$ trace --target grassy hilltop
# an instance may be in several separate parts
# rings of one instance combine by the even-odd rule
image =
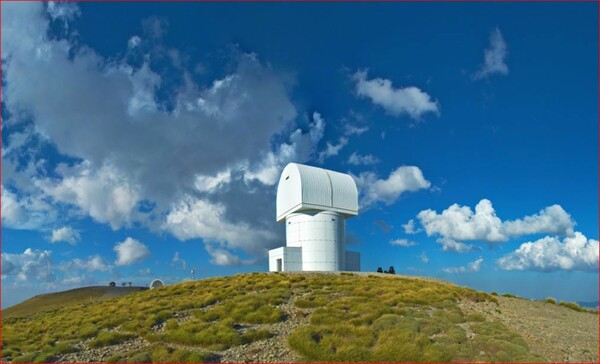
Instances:
[[[529,301],[494,296],[444,282],[425,279],[375,274],[369,275],[309,273],[283,274],[253,273],[181,283],[103,301],[79,303],[49,311],[3,318],[2,339],[2,361],[116,361],[151,362],[238,361],[470,361],[546,361],[543,351],[532,352],[524,337],[502,322],[502,302],[507,300],[507,310],[512,310],[510,304],[534,304]],[[597,314],[575,311],[546,302],[534,302],[566,315],[579,315],[574,320],[598,320]]]
[[[78,288],[62,292],[38,295],[22,302],[19,304],[2,310],[2,316],[5,320],[12,317],[31,315],[43,311],[49,311],[56,310],[65,306],[78,303],[93,302],[105,300],[123,296],[132,293],[147,290],[147,287],[120,287],[98,286]]]

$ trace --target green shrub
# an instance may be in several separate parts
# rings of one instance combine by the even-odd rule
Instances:
[[[295,306],[299,308],[316,308],[325,306],[327,304],[327,300],[324,297],[320,296],[310,296],[312,297],[296,299]]]
[[[405,317],[394,314],[385,314],[375,320],[371,326],[372,329],[376,331],[382,331],[395,329],[404,330],[408,332],[416,333],[419,332],[419,325],[417,321],[413,318],[409,317]]]
[[[555,304],[557,303],[556,300],[551,297],[549,297],[544,301],[551,304]]]
[[[96,338],[91,341],[88,345],[93,348],[108,346],[118,344],[131,339],[135,335],[125,333],[121,333],[113,331],[101,331]]]
[[[12,362],[17,363],[23,363],[34,362],[35,359],[38,354],[38,353],[33,352],[35,353],[30,353],[24,354],[14,358],[12,361]]]
[[[149,352],[139,352],[127,359],[127,362],[140,363],[149,363],[153,362],[153,360]]]
[[[106,360],[106,362],[112,363],[121,362],[123,361],[121,355],[117,354],[116,354],[114,355],[113,355]]]
[[[475,314],[471,314],[466,317],[466,321],[471,322],[482,322],[486,321],[486,318],[482,315],[478,313],[473,313]]]
[[[263,329],[258,330],[250,329],[244,332],[242,336],[242,340],[244,343],[248,343],[262,340],[267,339],[273,336],[273,335],[269,330]]]
[[[559,305],[562,306],[566,307],[573,310],[580,312],[590,312],[590,311],[584,308],[573,302],[567,302],[561,301]]]

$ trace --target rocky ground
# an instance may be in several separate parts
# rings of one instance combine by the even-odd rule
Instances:
[[[220,352],[215,352],[215,360],[223,362],[295,362],[301,358],[287,345],[287,338],[296,328],[308,324],[310,313],[315,309],[300,309],[295,306],[295,301],[302,296],[294,296],[289,300],[278,307],[286,313],[286,320],[273,324],[249,325],[241,325],[236,329],[243,331],[250,328],[257,329],[267,329],[275,335],[268,339],[230,348]],[[152,344],[141,338],[136,338],[119,344],[101,348],[90,348],[87,344],[91,339],[76,345],[78,351],[64,355],[57,361],[66,362],[98,362],[107,361],[112,356],[144,348]],[[182,313],[179,318],[180,323],[191,319],[190,314]],[[164,331],[164,326],[155,327],[155,332]],[[178,347],[185,347],[180,345],[172,345]]]
[[[500,303],[463,301],[459,305],[465,314],[479,313],[485,316],[487,320],[499,321],[520,334],[527,342],[532,352],[553,362],[598,362],[598,314],[577,312],[570,309],[553,304],[506,297],[497,297]],[[297,308],[294,303],[300,296],[293,296],[290,300],[280,306],[287,316],[285,321],[273,324],[257,325],[242,325],[237,329],[242,331],[251,328],[265,328],[275,334],[272,338],[232,348],[216,353],[215,360],[223,362],[293,362],[301,359],[287,344],[287,336],[298,327],[307,324],[312,310]],[[65,355],[59,361],[78,362],[104,361],[117,354],[144,348],[151,345],[140,337],[120,344],[98,349],[89,348],[85,341],[77,345],[79,351]],[[182,322],[191,319],[189,313],[181,312],[178,319]],[[159,325],[155,330],[159,332],[165,329]],[[467,335],[473,335],[467,329]]]
[[[578,312],[555,304],[507,297],[498,297],[499,305],[489,302],[476,303],[466,301],[459,304],[464,313],[481,313],[489,320],[499,321],[522,336],[529,345],[530,351],[541,356],[552,362],[598,362],[598,314]]]

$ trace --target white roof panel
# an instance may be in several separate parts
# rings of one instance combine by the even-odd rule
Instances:
[[[348,216],[358,215],[358,194],[355,182],[349,175],[320,168],[290,162],[284,169],[280,178],[277,194],[277,221],[281,221],[291,213],[303,210],[317,210],[338,212]]]

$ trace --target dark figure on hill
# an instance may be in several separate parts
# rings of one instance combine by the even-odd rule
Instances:
[[[133,286],[132,285],[132,282],[128,282],[129,287]]]
[[[109,283],[110,288],[111,287],[115,287],[116,286],[116,282],[112,281]]]
[[[383,273],[383,271],[381,267],[378,267],[377,269],[377,273]]]
[[[122,286],[125,287],[126,286],[126,282],[122,282]]]
[[[395,270],[393,266],[390,266],[389,270],[388,271],[389,274],[395,274]]]

